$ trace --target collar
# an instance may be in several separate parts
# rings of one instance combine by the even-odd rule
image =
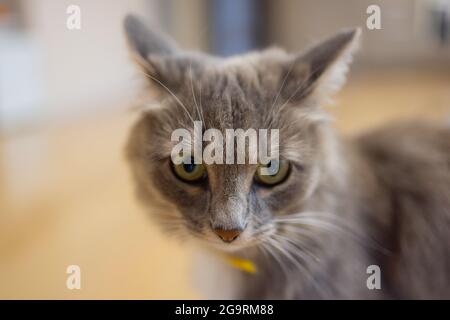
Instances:
[[[252,274],[254,274],[258,271],[255,265],[251,260],[238,257],[230,255],[224,255],[223,257],[225,261],[226,262],[231,266],[242,271]]]

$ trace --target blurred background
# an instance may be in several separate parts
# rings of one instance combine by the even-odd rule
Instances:
[[[127,131],[136,116],[130,109],[143,80],[130,60],[122,30],[122,20],[126,13],[133,12],[145,17],[150,25],[171,35],[185,48],[203,50],[225,56],[276,44],[290,50],[299,50],[344,27],[359,26],[363,28],[363,42],[346,87],[336,98],[336,104],[327,108],[337,117],[336,125],[343,135],[353,134],[393,121],[418,118],[440,121],[450,118],[450,0],[399,0],[395,1],[357,0],[128,0],[0,0],[0,298],[59,298],[63,299],[96,298],[202,298],[190,282],[192,250],[166,239],[148,219],[147,214],[136,203],[123,154]],[[68,290],[66,268],[70,265],[79,265],[81,269],[81,290]],[[368,5],[377,5],[381,10],[381,29],[369,30],[366,25]],[[66,27],[69,5],[77,5],[81,11],[81,28],[72,30]]]

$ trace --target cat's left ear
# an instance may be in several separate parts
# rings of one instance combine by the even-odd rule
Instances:
[[[345,82],[349,64],[352,60],[352,56],[358,46],[361,31],[358,27],[357,29],[345,30],[322,42],[303,53],[294,56],[283,66],[282,79],[284,83],[281,94],[292,103],[300,102],[306,98],[312,97],[319,103],[330,98],[331,95],[339,90]]]
[[[134,58],[138,64],[151,81],[158,84],[154,87],[161,89],[161,92],[165,92],[162,86],[168,88],[174,89],[180,81],[182,74],[181,64],[178,60],[181,51],[172,39],[159,32],[155,32],[146,26],[144,22],[138,17],[134,15],[127,15],[124,21],[124,28],[128,43]]]

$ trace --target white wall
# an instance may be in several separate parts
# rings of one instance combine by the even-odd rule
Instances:
[[[363,35],[361,50],[358,54],[357,63],[362,62],[371,67],[373,63],[379,66],[391,66],[423,64],[441,64],[450,62],[450,46],[440,48],[431,31],[430,7],[441,0],[337,0],[333,1],[325,0],[279,0],[270,2],[272,25],[271,37],[278,44],[291,50],[301,49],[320,39],[331,35],[341,29],[356,26],[362,27]],[[366,29],[367,7],[372,4],[377,4],[381,10],[381,30],[370,30]],[[442,0],[442,2],[449,4],[450,0]]]
[[[26,26],[26,31],[30,33],[39,53],[43,99],[37,109],[36,120],[45,121],[58,121],[63,118],[68,118],[88,113],[93,114],[106,108],[126,107],[126,103],[132,95],[137,83],[136,70],[130,61],[122,29],[122,19],[127,12],[134,12],[149,18],[150,23],[158,24],[158,1],[130,0],[24,0],[23,4]],[[81,7],[81,30],[68,30],[66,26],[67,15],[66,10],[71,3]]]

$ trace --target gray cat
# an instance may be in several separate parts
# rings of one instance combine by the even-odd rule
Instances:
[[[146,28],[135,16],[125,18],[125,29],[134,57],[148,79],[149,89],[158,103],[145,108],[130,134],[127,153],[136,183],[138,196],[151,210],[152,215],[171,235],[201,244],[210,262],[202,261],[198,267],[202,279],[212,286],[208,298],[276,299],[375,299],[450,298],[450,127],[422,124],[399,124],[349,139],[338,138],[321,104],[343,85],[349,62],[358,42],[359,30],[346,30],[300,54],[289,54],[279,49],[272,49],[226,58],[181,50],[170,40]],[[228,128],[280,129],[279,144],[270,147],[280,149],[279,171],[267,178],[258,174],[259,165],[243,164],[173,164],[170,157],[172,148],[171,133],[178,128],[192,129],[194,120],[202,121],[203,129],[214,128],[224,131]],[[246,259],[230,265],[225,257]],[[381,271],[378,285],[370,270]],[[239,265],[250,260],[250,270]]]

